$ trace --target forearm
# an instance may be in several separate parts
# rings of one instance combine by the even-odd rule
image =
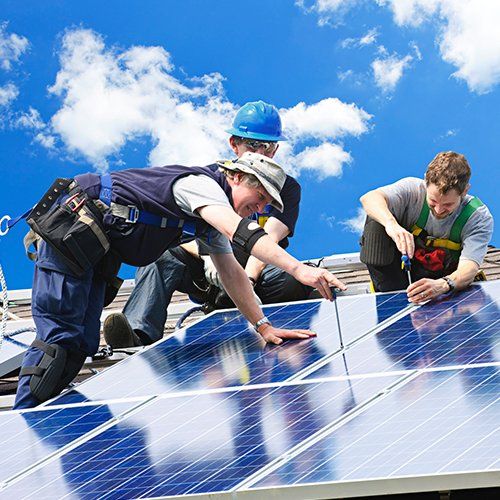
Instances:
[[[250,256],[245,267],[245,271],[247,276],[251,278],[256,282],[257,282],[262,272],[266,265],[266,264],[255,257],[254,256]]]
[[[251,285],[245,272],[241,266],[234,259],[234,263],[224,262],[221,266],[217,261],[217,256],[213,256],[222,282],[226,291],[245,318],[253,325],[264,316],[262,311],[255,299]]]
[[[294,276],[301,264],[298,260],[289,254],[274,242],[270,237],[266,235],[258,239],[252,249],[251,253],[253,256],[267,264],[271,264]]]
[[[360,198],[360,201],[367,215],[381,224],[385,227],[391,223],[397,223],[397,221],[393,214],[389,210],[386,198],[379,190],[374,190],[367,193]]]
[[[470,260],[460,260],[456,271],[448,275],[455,283],[457,291],[458,290],[464,289],[472,283],[479,269],[478,263]]]

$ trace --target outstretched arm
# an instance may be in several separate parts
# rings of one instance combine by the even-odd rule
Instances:
[[[275,243],[267,234],[258,239],[250,253],[263,262],[277,266],[290,274],[303,284],[316,288],[325,299],[333,300],[332,293],[330,287],[336,287],[342,290],[346,290],[346,286],[331,273],[324,269],[310,267],[303,264],[289,254]],[[237,228],[242,218],[234,212],[231,208],[211,205],[198,208],[199,215],[207,222],[227,237],[232,241]]]

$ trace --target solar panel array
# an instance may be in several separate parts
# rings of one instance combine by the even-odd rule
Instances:
[[[265,346],[236,311],[217,312],[98,375],[35,411],[0,414],[0,421],[25,444],[5,454],[17,452],[24,460],[12,462],[0,477],[6,493],[15,498],[132,498],[167,497],[179,495],[259,498],[271,490],[276,498],[336,497],[428,489],[484,487],[500,484],[499,394],[500,340],[500,283],[491,282],[422,307],[409,306],[403,293],[342,297],[338,301],[345,350],[340,348],[334,304],[318,301],[273,306],[265,309],[275,325],[313,329],[319,334],[317,339],[288,342],[280,346]]]

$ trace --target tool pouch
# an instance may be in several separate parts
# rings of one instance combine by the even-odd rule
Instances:
[[[371,218],[367,217],[365,224],[363,233],[360,240],[361,249],[360,254],[360,261],[368,265],[379,266],[385,266],[392,263],[396,256],[397,248],[394,242],[387,234],[383,225]]]
[[[65,262],[76,276],[80,276],[98,263],[110,249],[110,241],[102,223],[102,214],[93,203],[88,203],[87,195],[75,184],[70,179],[58,179],[35,207],[27,218],[27,222],[31,229],[49,244]],[[70,190],[69,195],[66,199],[62,197]]]

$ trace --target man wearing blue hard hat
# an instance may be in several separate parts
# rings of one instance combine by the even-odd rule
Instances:
[[[110,314],[104,324],[104,335],[108,344],[115,348],[150,344],[162,338],[167,314],[167,308],[175,291],[186,293],[195,301],[217,308],[234,306],[222,287],[216,269],[208,255],[200,256],[195,241],[168,250],[154,263],[137,270],[136,285],[124,308],[123,313]],[[280,141],[286,140],[282,133],[282,125],[278,110],[273,106],[262,101],[248,102],[237,112],[231,128],[226,131],[231,135],[229,139],[230,146],[238,158],[247,152],[260,153],[272,159],[278,149]],[[246,272],[257,296],[264,304],[271,303],[306,299],[312,289],[303,285],[290,275],[275,266],[269,266],[233,245],[235,256]],[[301,189],[296,180],[287,175],[280,195],[283,202],[283,213],[269,204],[264,211],[253,216],[266,231],[271,238],[283,248],[288,246],[288,238],[293,235],[299,212]],[[214,170],[220,166],[215,164],[210,166]]]

